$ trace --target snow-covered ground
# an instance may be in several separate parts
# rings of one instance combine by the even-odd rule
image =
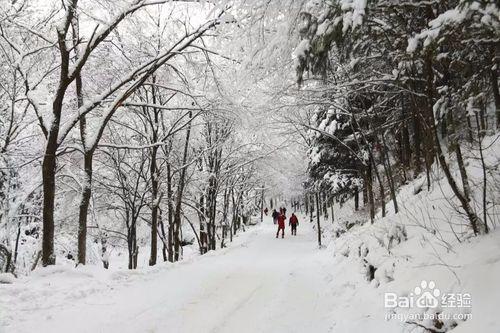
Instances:
[[[275,239],[275,227],[269,219],[239,236],[231,247],[173,264],[164,264],[135,271],[119,270],[106,271],[99,267],[68,268],[61,266],[39,269],[29,276],[18,279],[14,284],[0,284],[0,332],[283,332],[404,332],[416,328],[397,319],[385,320],[389,310],[384,307],[384,293],[392,291],[407,296],[422,279],[434,280],[442,291],[468,291],[473,297],[472,319],[460,324],[453,332],[495,332],[495,303],[500,297],[497,281],[500,274],[500,231],[456,247],[444,258],[450,267],[436,264],[438,258],[429,258],[432,246],[415,235],[396,247],[391,255],[367,255],[368,260],[378,267],[375,280],[370,283],[366,281],[361,258],[356,252],[361,241],[374,235],[374,229],[385,230],[383,226],[366,224],[330,243],[328,247],[318,250],[314,225],[301,215],[298,236],[290,237],[288,228],[284,239]],[[345,246],[351,247],[351,254],[346,257]],[[421,250],[415,252],[415,246],[420,246]],[[346,205],[340,212],[350,207]]]
[[[176,264],[165,264],[153,269],[132,272],[122,271],[107,272],[99,268],[68,269],[56,268],[40,269],[35,273],[13,284],[0,285],[0,320],[3,332],[233,332],[307,332],[314,328],[318,332],[328,332],[336,326],[330,305],[336,300],[326,296],[325,290],[332,279],[326,269],[330,258],[325,251],[318,251],[315,241],[315,234],[309,223],[301,223],[297,237],[274,238],[275,227],[268,218],[263,225],[257,226],[240,236],[232,247]]]

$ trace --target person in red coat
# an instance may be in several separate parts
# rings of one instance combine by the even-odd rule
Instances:
[[[282,238],[284,238],[284,236],[285,222],[286,218],[284,214],[280,214],[278,217],[278,230],[276,236],[277,239],[280,231],[281,230],[282,232]]]
[[[297,226],[298,224],[298,219],[297,217],[293,212],[291,216],[289,219],[289,224],[291,227],[291,231],[292,235],[296,235]]]

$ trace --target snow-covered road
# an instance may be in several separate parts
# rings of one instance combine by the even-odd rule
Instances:
[[[49,306],[53,297],[62,297],[47,292],[47,304],[42,303],[40,308],[33,306],[31,311],[25,307],[21,313],[13,314],[17,319],[4,328],[6,332],[61,332],[309,332],[313,327],[315,332],[330,332],[334,326],[323,296],[328,279],[324,269],[328,259],[323,251],[318,251],[315,234],[308,222],[299,224],[298,236],[292,237],[288,228],[284,239],[275,239],[275,226],[267,218],[263,225],[257,226],[239,238],[233,247],[173,265],[167,266],[132,280],[117,282],[109,289],[86,294],[79,298],[68,298],[68,302],[60,301],[57,306]],[[86,287],[80,284],[76,289]],[[51,286],[47,284],[47,290],[51,290]],[[54,283],[56,289],[57,279]]]

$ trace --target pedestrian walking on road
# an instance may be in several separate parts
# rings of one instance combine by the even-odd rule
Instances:
[[[285,223],[286,219],[285,215],[284,214],[280,214],[278,217],[278,228],[276,236],[277,239],[280,231],[281,230],[282,232],[282,238],[284,238]]]
[[[289,220],[289,224],[291,227],[291,234],[296,236],[297,227],[299,223],[297,217],[293,212]]]
[[[272,216],[274,225],[275,224],[277,224],[277,220],[279,215],[281,215],[275,210],[277,209],[273,209]]]

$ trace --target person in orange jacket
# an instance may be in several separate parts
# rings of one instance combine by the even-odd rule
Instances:
[[[280,231],[281,230],[282,232],[282,238],[284,238],[285,222],[286,218],[284,214],[280,214],[278,217],[278,230],[276,236],[277,239]]]
[[[297,227],[298,223],[299,224],[297,216],[293,213],[289,219],[289,224],[291,227],[291,233],[292,235],[296,235]]]

